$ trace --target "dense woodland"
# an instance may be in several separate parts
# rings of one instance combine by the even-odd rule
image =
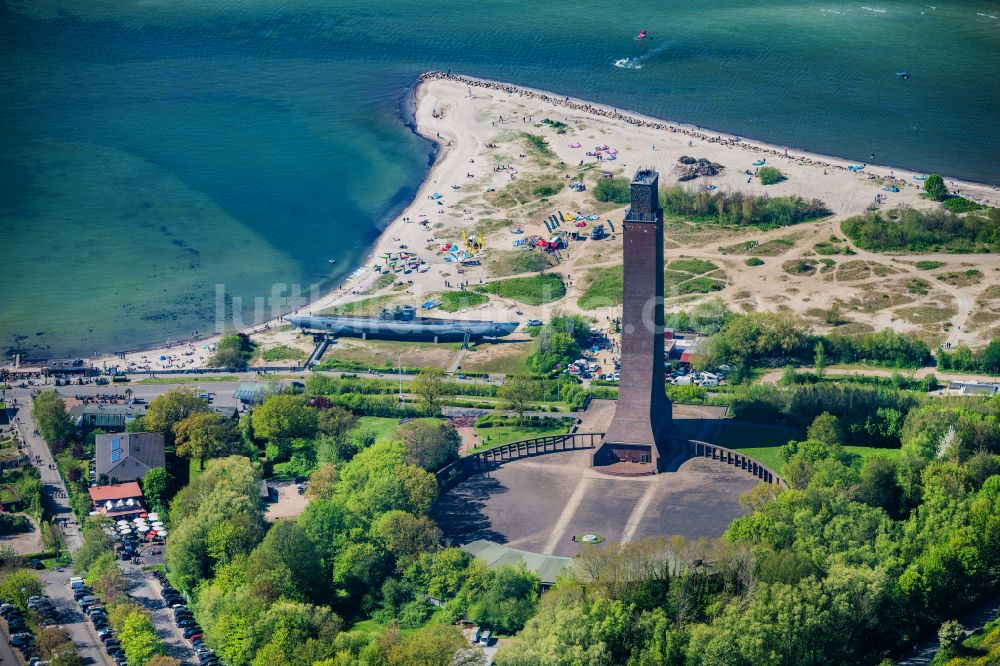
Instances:
[[[676,315],[677,323],[713,333],[706,364],[730,363],[733,385],[713,398],[728,404],[737,420],[797,427],[804,435],[780,450],[787,490],[762,485],[741,500],[747,512],[717,540],[656,539],[585,549],[574,571],[542,595],[537,577],[522,568],[488,569],[458,549],[443,546],[431,511],[441,491],[433,472],[457,458],[460,439],[454,428],[434,415],[460,389],[429,370],[405,386],[415,418],[375,430],[361,417],[398,402],[398,383],[374,378],[311,377],[303,394],[273,387],[263,403],[235,421],[215,414],[193,390],[174,389],[152,401],[145,416],[128,427],[163,432],[174,461],[190,458],[190,478],[148,477],[143,486],[151,505],[169,515],[168,577],[192,597],[192,607],[210,645],[230,666],[303,665],[480,664],[484,655],[467,643],[453,623],[464,618],[510,637],[496,657],[497,664],[755,665],[759,664],[879,664],[925,632],[945,631],[966,605],[996,592],[1000,569],[1000,399],[928,397],[935,381],[895,377],[829,381],[823,374],[825,363],[839,361],[915,367],[932,361],[923,342],[888,331],[850,338],[818,335],[799,321],[781,314],[735,315],[711,302]],[[107,597],[138,664],[149,664],[162,647],[150,636],[144,614],[124,597],[104,532],[91,520],[73,564]],[[541,374],[511,378],[503,386],[466,384],[460,391],[499,401],[521,415],[536,400],[561,400],[572,407],[584,391],[575,380]],[[83,495],[88,443],[73,432],[61,400],[51,391],[36,399],[36,426],[59,454],[64,475],[78,469],[70,492]],[[537,330],[533,363],[539,371],[556,369],[588,343],[589,325],[582,318],[560,317]],[[261,478],[307,478],[308,507],[298,519],[267,523],[259,496]],[[746,382],[758,368],[811,364],[813,373],[788,372],[778,385]],[[672,386],[674,399],[705,399],[705,388]],[[853,444],[885,449],[864,457],[848,452]],[[972,363],[988,363],[993,353],[971,352]],[[83,518],[87,504],[73,499]],[[947,364],[966,355],[956,349]]]

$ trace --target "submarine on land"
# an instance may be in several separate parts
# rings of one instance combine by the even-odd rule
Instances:
[[[500,322],[477,320],[463,320],[417,317],[414,306],[398,306],[393,310],[383,310],[377,317],[338,315],[331,316],[311,315],[290,315],[284,317],[285,321],[305,331],[320,332],[341,336],[358,336],[364,338],[371,336],[405,339],[448,340],[464,340],[487,337],[499,338],[514,333],[520,322]]]

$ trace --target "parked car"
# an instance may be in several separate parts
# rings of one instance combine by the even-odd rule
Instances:
[[[13,633],[8,641],[10,645],[18,646],[17,645],[29,644],[35,640],[32,633],[24,631]]]

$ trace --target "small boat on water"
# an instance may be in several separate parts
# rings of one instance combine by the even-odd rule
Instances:
[[[338,261],[336,259],[330,258],[332,259],[328,259],[328,263],[333,264],[334,264]]]
[[[645,38],[647,34],[647,30],[641,30],[635,37],[636,40],[641,40]]]
[[[908,79],[910,74],[906,71],[900,71],[896,72],[897,77],[898,77],[902,79]]]

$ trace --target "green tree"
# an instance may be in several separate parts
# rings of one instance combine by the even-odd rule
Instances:
[[[248,336],[244,334],[233,334],[222,337],[216,346],[216,351],[209,360],[209,365],[213,367],[241,370],[246,368],[254,350],[254,345]]]
[[[309,475],[309,482],[306,491],[306,496],[312,499],[328,499],[333,496],[334,491],[338,475],[337,467],[332,464],[321,464]]]
[[[485,592],[476,595],[475,600],[469,608],[469,618],[482,625],[503,633],[513,633],[520,630],[534,612],[540,593],[540,583],[538,577],[523,567],[510,567],[504,566],[491,571],[490,579]]]
[[[814,367],[815,373],[818,378],[822,379],[824,375],[827,362],[826,359],[826,353],[824,345],[822,341],[816,343],[814,350]]]
[[[143,494],[149,504],[150,508],[157,512],[163,513],[167,508],[168,490],[170,477],[165,468],[154,468],[147,471],[142,480],[142,486]]]
[[[823,412],[814,419],[807,430],[807,438],[830,444],[843,444],[843,431],[838,418],[828,412]]]
[[[517,413],[519,422],[523,423],[525,413],[530,407],[532,402],[538,399],[540,391],[537,383],[526,377],[520,376],[509,376],[499,388],[497,394],[500,399],[504,402],[506,407]]]
[[[341,499],[351,512],[364,519],[373,519],[383,513],[396,509],[403,510],[416,515],[427,515],[437,497],[438,488],[434,475],[415,466],[404,464],[405,447],[399,442],[380,442],[358,453],[352,460],[341,467],[339,480],[336,487],[335,497]]]
[[[994,375],[1000,374],[1000,339],[994,339],[980,352],[980,364],[983,372]]]
[[[146,425],[144,417],[140,416],[126,422],[125,429],[125,433],[133,433],[148,432],[149,430]]]
[[[168,442],[173,442],[175,425],[194,413],[208,411],[207,400],[200,398],[194,390],[181,387],[169,391],[155,398],[151,401],[143,418],[145,427],[154,432],[158,432],[164,435]]]
[[[207,553],[214,561],[216,565],[228,563],[240,555],[245,555],[250,553],[256,544],[260,542],[264,533],[260,521],[251,516],[237,515],[225,521],[218,522],[207,531],[206,538]]]
[[[455,427],[447,422],[431,419],[414,419],[403,424],[396,430],[396,435],[407,449],[403,460],[408,464],[417,466],[429,471],[433,471],[456,459],[461,443],[461,436]]]
[[[83,662],[77,653],[73,641],[62,627],[45,627],[38,633],[36,647],[40,656],[54,666],[82,666]]]
[[[421,371],[412,382],[412,390],[423,403],[425,415],[436,416],[440,414],[440,402],[445,393],[444,370],[435,368]]]
[[[214,412],[195,412],[175,424],[173,429],[177,446],[177,455],[199,460],[199,469],[204,469],[205,459],[224,456],[236,452],[240,441],[240,436],[237,423],[221,414]]]
[[[163,647],[148,616],[138,612],[130,614],[126,617],[118,635],[120,643],[129,663],[139,666],[145,666],[155,656],[162,653]]]
[[[941,650],[946,657],[954,656],[962,649],[962,643],[966,637],[964,628],[961,623],[955,620],[950,620],[941,624],[938,630],[938,637]]]
[[[171,578],[181,589],[191,589],[210,574],[215,563],[210,553],[208,536],[216,525],[247,519],[259,526],[263,525],[262,511],[259,496],[260,467],[244,457],[235,456],[210,461],[205,470],[175,496],[170,505],[171,537],[166,546],[166,560],[171,573]]]
[[[318,431],[330,437],[335,441],[340,442],[344,440],[357,423],[357,418],[349,411],[340,407],[333,406],[319,411],[318,418]]]
[[[937,174],[931,174],[924,182],[924,194],[930,199],[936,201],[942,201],[949,197],[949,193],[943,178]]]
[[[269,441],[286,441],[298,438],[309,438],[315,435],[318,421],[317,410],[307,405],[303,396],[282,394],[270,396],[253,412],[253,427],[256,436]]]
[[[416,558],[422,553],[430,550],[438,544],[442,532],[429,518],[422,516],[418,517],[403,511],[395,510],[383,514],[372,527],[373,536],[384,545],[402,567]]]
[[[55,390],[41,391],[33,400],[31,409],[33,421],[38,432],[45,441],[50,444],[56,441],[67,441],[72,439],[74,430],[72,422],[66,410],[64,401],[58,395]]]
[[[267,533],[263,540],[251,554],[248,563],[248,579],[252,581],[259,579],[287,579],[292,585],[291,589],[285,589],[285,596],[303,601],[320,599],[326,589],[323,578],[316,576],[316,572],[321,570],[320,558],[313,543],[307,536],[304,530],[294,521],[278,521]]]
[[[456,627],[448,625],[430,624],[405,637],[400,637],[396,634],[397,639],[392,641],[385,652],[385,663],[389,666],[456,666],[456,653],[468,649],[468,643]],[[485,664],[485,657],[473,657],[462,655],[460,665]],[[473,655],[482,655],[482,650],[476,650]]]
[[[897,479],[897,466],[893,460],[885,456],[876,455],[866,458],[862,466],[860,483],[856,495],[857,499],[871,506],[883,508],[890,516],[898,517],[902,509],[903,490]]]
[[[27,611],[27,601],[30,596],[41,595],[45,589],[38,575],[29,570],[20,569],[4,573],[0,582],[0,598],[18,607],[23,611]]]
[[[182,662],[178,659],[160,654],[162,655],[154,655],[146,664],[146,666],[182,666]]]

